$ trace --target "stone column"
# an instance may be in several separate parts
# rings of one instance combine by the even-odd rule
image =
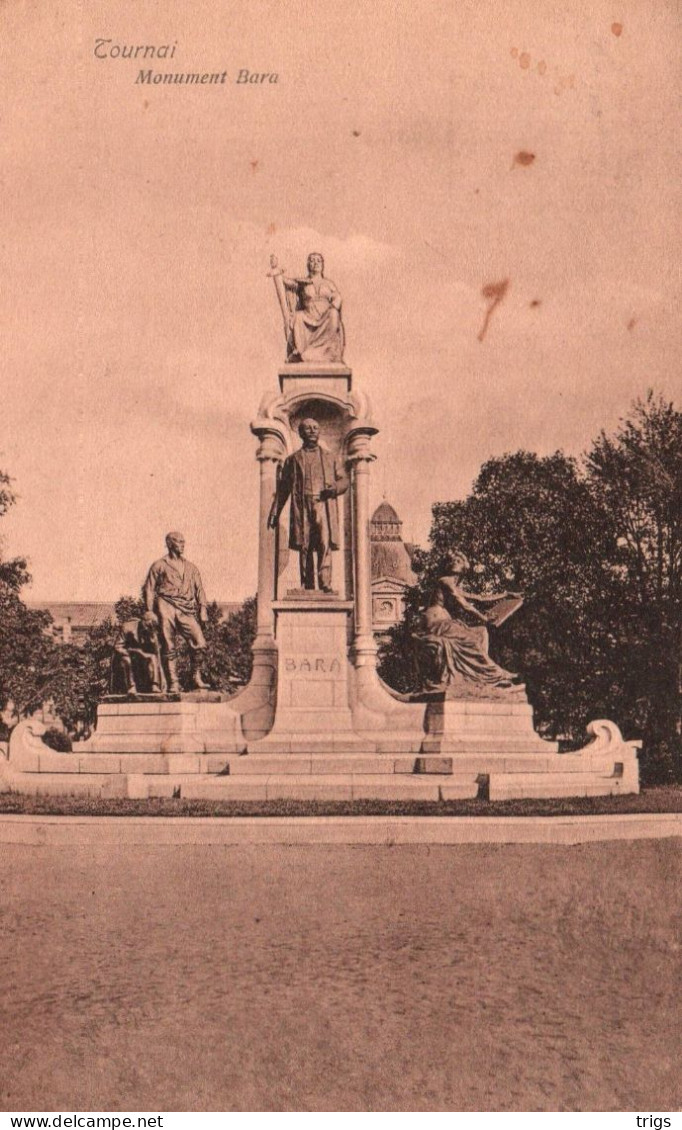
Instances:
[[[253,648],[254,652],[274,649],[274,616],[272,605],[275,595],[276,571],[276,531],[268,528],[267,523],[276,487],[277,469],[285,455],[285,447],[282,435],[274,429],[254,429],[260,441],[256,456],[260,466],[259,545],[258,572],[257,633]]]
[[[352,430],[347,441],[347,465],[350,471],[352,496],[352,508],[354,619],[353,658],[356,667],[366,666],[375,667],[377,649],[372,630],[370,523],[369,502],[369,486],[370,464],[377,458],[371,450],[371,437],[379,430],[374,427],[367,425]]]

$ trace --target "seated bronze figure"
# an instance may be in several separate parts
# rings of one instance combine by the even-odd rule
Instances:
[[[488,625],[498,626],[522,605],[523,599],[519,593],[504,592],[488,595],[473,594],[463,587],[462,579],[471,566],[464,554],[456,553],[446,560],[447,573],[438,579],[423,618],[423,631],[415,636],[422,679],[422,689],[428,691],[447,691],[453,684],[463,679],[484,688],[509,689],[513,687],[517,676],[501,667],[490,658]],[[484,612],[477,605],[489,606]]]

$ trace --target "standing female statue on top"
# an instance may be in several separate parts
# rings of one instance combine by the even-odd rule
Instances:
[[[324,259],[320,253],[310,253],[307,262],[308,275],[304,278],[290,278],[285,275],[274,255],[270,257],[271,275],[274,281],[282,311],[287,342],[287,362],[308,362],[339,363],[343,361],[344,331],[341,315],[342,298],[336,285],[324,276]]]
[[[517,677],[496,664],[489,656],[488,625],[498,626],[522,605],[523,599],[518,593],[504,592],[485,596],[471,593],[462,586],[462,579],[471,566],[464,554],[456,553],[445,560],[446,574],[438,579],[424,616],[424,630],[415,636],[422,674],[423,690],[454,691],[453,685],[464,680],[484,689],[511,689]],[[489,611],[479,611],[478,604],[491,606]]]

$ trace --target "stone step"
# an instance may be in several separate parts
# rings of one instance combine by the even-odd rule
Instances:
[[[288,754],[276,756],[257,753],[229,759],[229,773],[233,776],[265,774],[275,775],[304,774],[336,775],[351,774],[412,774],[418,761],[424,765],[420,772],[450,772],[453,768],[451,759],[410,755],[398,757],[388,754],[374,756],[353,754],[341,756],[332,753],[323,756]],[[447,769],[442,765],[447,761]]]
[[[302,734],[277,733],[273,732],[262,739],[248,744],[248,753],[254,755],[274,756],[287,755],[312,755],[316,753],[326,756],[359,754],[360,755],[374,755],[378,749],[375,739],[368,739],[346,731],[336,733],[319,731],[313,731]]]
[[[274,774],[410,774],[416,771],[425,773],[518,774],[570,774],[590,772],[613,772],[613,757],[585,752],[581,754],[511,754],[506,751],[450,754],[446,756],[434,754],[319,754],[232,754],[92,753],[86,754],[60,753],[45,748],[25,770],[32,772],[66,774],[223,774],[239,775]]]
[[[520,754],[499,751],[493,752],[472,752],[447,755],[427,754],[415,754],[395,756],[388,754],[374,755],[296,754],[267,755],[258,753],[235,757],[212,758],[208,762],[209,772],[220,772],[227,764],[231,775],[262,773],[285,774],[294,773],[411,773],[415,771],[469,773],[473,775],[496,773],[566,773],[598,771],[613,764],[613,759],[602,755],[578,754],[556,754],[549,751]]]
[[[178,783],[176,788],[183,799],[267,800],[293,799],[308,800],[352,800],[369,799],[438,801],[439,799],[470,798],[478,795],[478,782],[469,775],[444,778],[422,775],[361,774],[353,775],[298,775],[292,774],[227,777],[192,777]],[[160,781],[163,794],[156,793],[154,781],[149,781],[149,796],[166,795],[171,781]]]
[[[620,775],[609,774],[595,770],[591,772],[545,773],[515,773],[491,774],[489,778],[489,800],[529,798],[554,798],[584,796],[609,795],[624,792],[630,792],[631,788]]]
[[[426,736],[421,744],[421,752],[444,756],[477,753],[488,754],[519,753],[531,756],[539,756],[558,753],[558,742],[545,740],[532,736],[525,738],[489,735],[473,735],[455,739]]]
[[[22,794],[40,796],[83,796],[99,798],[124,798],[131,795],[128,790],[128,777],[122,773],[111,776],[96,774],[28,772],[21,774],[21,784],[13,783],[13,789]]]
[[[54,754],[40,754],[37,770],[41,773],[96,774],[108,775],[117,774],[152,774],[220,772],[229,762],[229,757],[225,756],[216,759],[211,755],[147,753],[143,752],[122,754],[108,753],[79,754],[74,753]]]

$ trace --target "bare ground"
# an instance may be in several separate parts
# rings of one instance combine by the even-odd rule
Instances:
[[[2,1110],[291,1111],[679,1110],[681,849],[677,839],[575,846],[313,847],[3,848],[0,895],[4,987],[1,1020],[3,1033]]]

